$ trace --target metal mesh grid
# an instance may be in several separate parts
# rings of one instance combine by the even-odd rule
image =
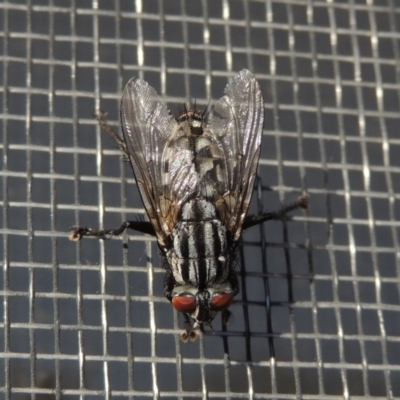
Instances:
[[[6,399],[195,397],[299,399],[400,398],[399,216],[400,170],[399,105],[400,83],[400,4],[396,0],[364,1],[173,0],[93,1],[20,0],[0,3],[2,104],[2,258],[1,293],[2,299],[0,389]],[[242,291],[231,308],[234,318],[225,330],[217,317],[213,329],[195,343],[182,344],[178,336],[182,322],[163,295],[163,272],[159,266],[155,242],[134,232],[110,241],[83,240],[79,245],[68,241],[67,230],[72,225],[117,227],[121,221],[143,211],[130,170],[119,158],[119,152],[91,117],[97,109],[107,110],[111,122],[118,127],[118,103],[123,86],[132,75],[146,79],[176,111],[176,105],[194,98],[202,105],[221,96],[228,77],[243,68],[249,68],[258,78],[264,94],[266,119],[259,173],[261,180],[252,207],[272,209],[306,191],[312,204],[307,215],[297,214],[288,224],[273,223],[245,232],[238,273]]]

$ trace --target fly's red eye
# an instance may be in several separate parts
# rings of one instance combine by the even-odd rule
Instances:
[[[231,293],[227,294],[218,294],[213,297],[211,301],[211,306],[214,311],[220,311],[225,309],[229,307],[233,300],[234,295]]]
[[[196,301],[194,297],[190,296],[174,296],[171,301],[174,308],[181,312],[190,313],[194,312],[196,309]]]

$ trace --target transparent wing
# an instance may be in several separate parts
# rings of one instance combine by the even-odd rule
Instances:
[[[225,89],[225,95],[214,105],[209,117],[207,128],[211,136],[217,138],[223,153],[226,184],[219,187],[226,192],[219,192],[220,196],[217,202],[220,218],[231,233],[234,240],[238,240],[240,236],[243,222],[249,207],[258,165],[262,133],[264,115],[262,94],[255,78],[248,70],[243,70],[232,79]]]
[[[205,198],[217,205],[220,218],[231,233],[234,240],[239,240],[243,222],[249,206],[258,164],[263,122],[263,101],[259,87],[253,75],[248,70],[243,70],[227,85],[224,96],[214,106],[202,135],[190,135],[187,124],[176,122],[152,87],[140,79],[132,79],[125,87],[121,102],[121,119],[127,150],[145,208],[161,244],[172,231],[176,224],[183,204],[193,195]]]
[[[124,136],[130,160],[144,206],[157,234],[159,241],[163,243],[166,235],[168,235],[176,217],[177,212],[174,208],[174,200],[166,198],[162,175],[162,156],[164,148],[171,135],[178,131],[178,126],[175,120],[169,113],[167,108],[155,91],[147,82],[139,79],[131,79],[126,85],[122,96],[120,114]]]

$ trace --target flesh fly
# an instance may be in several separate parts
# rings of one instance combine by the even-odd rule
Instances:
[[[141,79],[131,79],[125,87],[121,101],[120,114],[123,137],[113,132],[104,121],[99,121],[117,142],[131,164],[136,181],[149,221],[126,221],[119,228],[111,230],[101,230],[79,227],[72,228],[71,239],[78,240],[85,236],[104,238],[121,234],[127,227],[156,237],[166,273],[164,287],[165,296],[177,310],[185,314],[186,322],[184,339],[197,337],[191,327],[189,316],[195,321],[195,326],[210,325],[218,311],[227,310],[239,290],[235,269],[238,244],[243,230],[271,219],[282,219],[285,214],[295,208],[307,208],[307,201],[305,197],[277,212],[251,216],[247,215],[257,171],[262,134],[264,113],[263,100],[259,85],[254,76],[248,70],[243,70],[226,85],[225,95],[208,110],[202,112],[196,107],[186,108],[174,119],[154,89]]]

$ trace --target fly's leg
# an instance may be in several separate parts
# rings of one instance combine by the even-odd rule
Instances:
[[[193,342],[197,340],[200,331],[199,326],[196,322],[192,325],[189,315],[183,312],[184,320],[184,329],[180,333],[180,338],[183,343],[187,343],[189,340]],[[164,294],[166,298],[170,301],[172,300],[172,295],[173,289],[177,284],[173,274],[168,264],[166,264],[166,274],[164,280]]]
[[[232,312],[228,309],[226,309],[222,311],[222,316],[221,314],[222,320],[222,322],[224,326],[227,326],[231,320],[232,318]]]
[[[100,112],[94,115],[95,119],[98,121],[100,128],[107,132],[110,137],[114,140],[120,149],[123,153],[125,158],[129,159],[129,153],[128,153],[124,139],[116,132],[114,130],[110,124],[106,121],[107,112],[101,111]]]
[[[100,230],[96,228],[80,227],[75,226],[71,228],[69,239],[73,241],[78,241],[85,237],[94,237],[100,239],[107,239],[113,236],[117,236],[123,233],[126,229],[130,229],[149,234],[155,237],[155,232],[153,227],[150,222],[138,220],[139,221],[125,221],[122,225],[115,229]]]
[[[69,238],[73,241],[78,241],[85,237],[94,237],[100,239],[107,239],[113,236],[117,236],[123,233],[126,229],[130,229],[155,236],[155,232],[153,227],[150,222],[139,220],[137,221],[126,221],[117,228],[113,229],[100,230],[96,228],[80,227],[75,226],[71,228]],[[99,125],[116,143],[122,152],[125,158],[129,158],[128,153],[124,139],[109,125],[106,119],[107,113],[101,110],[99,113],[94,115],[95,119],[98,121]]]
[[[301,209],[306,210],[308,207],[308,197],[302,196],[297,199],[297,201],[288,205],[284,205],[280,210],[276,212],[272,212],[264,213],[258,215],[248,216],[245,219],[243,225],[243,229],[246,229],[256,225],[260,224],[269,220],[280,220],[280,221],[289,219],[290,218],[286,215],[290,212],[297,209]]]
[[[180,337],[182,341],[182,342],[186,343],[190,340],[192,342],[196,341],[199,335],[199,331],[198,327],[196,323],[192,327],[191,323],[190,318],[187,314],[184,314],[185,321],[184,324],[184,330],[180,332]]]

